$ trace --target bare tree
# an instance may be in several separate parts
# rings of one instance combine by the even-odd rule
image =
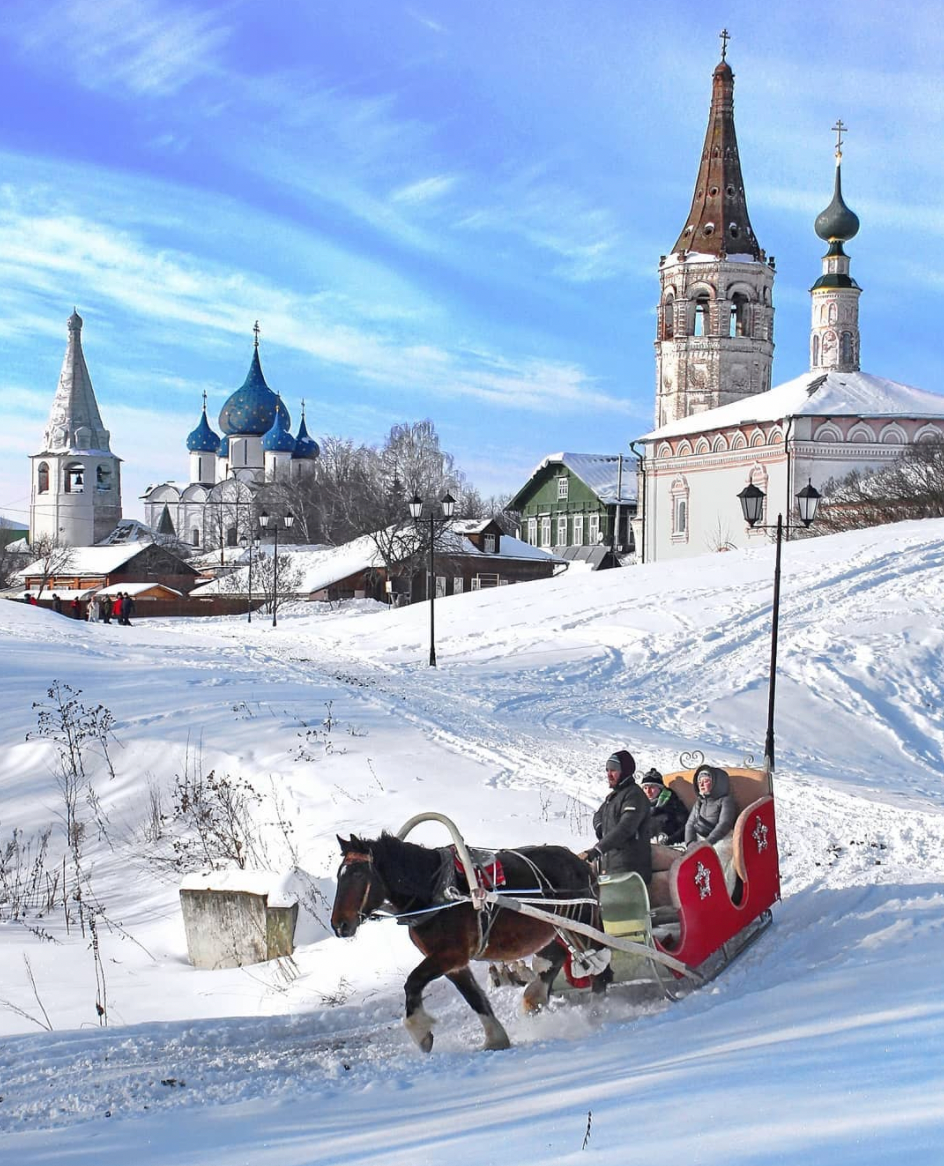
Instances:
[[[293,562],[290,555],[279,553],[277,564],[273,555],[263,548],[254,553],[252,586],[254,595],[263,595],[265,600],[262,610],[271,612],[274,598],[277,594],[279,603],[298,595],[303,579],[303,570]]]
[[[869,527],[913,519],[944,516],[944,441],[934,440],[911,445],[892,465],[873,473],[854,472],[840,480],[830,480],[823,489],[824,501],[820,508],[815,527],[810,532],[828,533]]]
[[[39,592],[45,590],[49,580],[70,570],[75,562],[74,548],[51,535],[41,535],[30,545],[33,557],[30,565],[40,577]]]

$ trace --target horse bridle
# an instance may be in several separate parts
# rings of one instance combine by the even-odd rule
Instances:
[[[376,873],[373,864],[373,856],[369,853],[363,853],[351,852],[344,855],[341,865],[342,870],[361,863],[367,864],[371,872],[367,879],[362,899],[357,911],[358,922],[362,923],[372,916],[364,913],[364,908],[372,888],[373,874]]]

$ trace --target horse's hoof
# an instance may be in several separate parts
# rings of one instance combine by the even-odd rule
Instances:
[[[500,1050],[510,1049],[511,1043],[506,1033],[503,1032],[500,1037],[491,1037],[482,1045],[483,1051]]]
[[[526,994],[522,1000],[522,1011],[528,1015],[533,1015],[542,1012],[546,1005],[545,1001],[531,997]]]
[[[434,1037],[432,1032],[428,1032],[419,1042],[419,1048],[425,1053],[430,1053],[432,1049],[434,1041]]]

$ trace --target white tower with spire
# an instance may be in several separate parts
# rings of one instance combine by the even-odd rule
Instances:
[[[815,233],[830,245],[823,259],[823,272],[811,289],[812,311],[810,346],[810,367],[813,372],[857,372],[860,367],[860,340],[857,303],[862,290],[850,274],[850,260],[844,251],[843,244],[853,238],[859,230],[859,219],[844,203],[841,186],[842,136],[847,129],[840,119],[832,129],[837,134],[834,196],[830,205],[818,215],[814,225]]]
[[[82,348],[81,333],[83,322],[75,310],[68,321],[68,341],[57,390],[44,434],[42,451],[31,456],[32,476],[30,519],[30,543],[45,536],[73,546],[90,546],[106,538],[121,518],[120,461],[110,450],[110,435],[103,425]]]
[[[749,219],[734,123],[734,73],[726,60],[727,32],[722,31],[722,59],[714,70],[709,118],[692,204],[686,223],[670,254],[661,258],[659,274],[661,287],[656,343],[656,427],[769,390],[774,346],[772,292],[775,262],[760,248]]]

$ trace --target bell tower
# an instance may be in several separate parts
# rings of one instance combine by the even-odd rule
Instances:
[[[774,345],[772,293],[775,265],[757,243],[749,218],[734,124],[734,73],[726,60],[727,30],[721,31],[722,57],[713,74],[711,103],[705,140],[689,216],[670,254],[660,259],[660,296],[655,347],[657,379],[655,421],[656,427],[770,389]]]
[[[844,203],[841,186],[842,135],[847,128],[840,119],[832,129],[837,135],[834,195],[831,203],[815,220],[814,229],[817,235],[830,245],[823,259],[823,272],[811,288],[812,312],[810,348],[811,370],[821,372],[852,372],[860,369],[860,338],[858,320],[858,304],[861,288],[850,275],[850,260],[844,251],[843,244],[853,238],[859,230],[859,219]]]
[[[44,435],[42,452],[31,456],[32,474],[30,521],[30,543],[45,536],[73,546],[91,546],[105,538],[121,519],[120,460],[110,450],[110,434],[103,426],[82,348],[82,319],[75,310],[67,322],[68,340],[58,386]]]

